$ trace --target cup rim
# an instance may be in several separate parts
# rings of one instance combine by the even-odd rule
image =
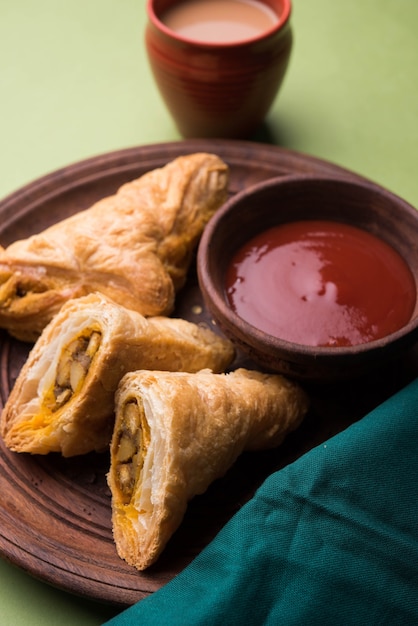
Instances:
[[[159,18],[153,6],[157,0],[147,0],[146,9],[149,20],[157,30],[163,33],[167,37],[180,43],[211,49],[231,49],[258,43],[264,41],[270,37],[282,31],[287,25],[290,19],[292,8],[292,0],[282,0],[283,4],[283,12],[279,17],[277,24],[266,30],[262,34],[240,40],[229,42],[209,42],[182,36],[166,26],[164,22]]]

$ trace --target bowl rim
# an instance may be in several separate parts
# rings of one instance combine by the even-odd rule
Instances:
[[[199,285],[211,314],[217,317],[212,310],[213,306],[220,314],[222,319],[219,326],[224,327],[226,334],[231,328],[248,345],[257,348],[261,343],[266,346],[266,353],[272,355],[287,355],[294,353],[296,362],[298,354],[302,362],[307,358],[325,361],[332,359],[342,360],[368,355],[370,356],[385,349],[409,342],[414,338],[418,338],[418,276],[408,264],[414,277],[417,291],[416,296],[417,300],[413,314],[409,322],[397,330],[381,338],[364,343],[347,346],[314,346],[288,341],[260,330],[235,313],[216,288],[212,288],[210,297],[212,304],[208,302],[207,286],[213,284],[208,262],[212,248],[211,241],[214,234],[227,215],[244,200],[271,188],[284,189],[290,185],[302,185],[315,183],[345,185],[379,195],[394,203],[416,221],[418,231],[418,210],[406,200],[376,183],[365,179],[354,180],[349,174],[324,175],[306,174],[292,174],[268,179],[244,189],[228,199],[209,221],[204,230],[197,250],[197,269]]]

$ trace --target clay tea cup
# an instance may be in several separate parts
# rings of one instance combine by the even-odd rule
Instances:
[[[290,24],[291,0],[147,0],[148,21],[145,38],[147,54],[155,80],[164,101],[182,136],[186,138],[219,138],[242,139],[249,138],[264,121],[280,89],[288,67],[292,44],[292,33]],[[192,10],[202,13],[198,20],[193,15],[190,22],[201,30],[191,30],[181,12]]]

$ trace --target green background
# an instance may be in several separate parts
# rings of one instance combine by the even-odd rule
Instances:
[[[0,0],[0,198],[39,177],[63,166],[107,151],[181,139],[152,80],[144,49],[145,0]],[[386,187],[418,207],[417,149],[418,145],[418,37],[418,2],[414,0],[350,0],[294,0],[292,18],[294,46],[289,72],[268,119],[269,135],[273,143],[331,161],[363,175]],[[115,613],[115,609],[77,598],[34,579],[0,559],[0,622],[2,626],[74,624],[91,625],[100,624]]]

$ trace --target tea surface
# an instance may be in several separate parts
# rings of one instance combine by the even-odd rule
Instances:
[[[232,43],[253,38],[272,28],[278,23],[279,19],[275,12],[268,6],[257,0],[188,0],[169,9],[163,17],[164,24],[180,35],[188,39],[196,40],[207,43]]]

